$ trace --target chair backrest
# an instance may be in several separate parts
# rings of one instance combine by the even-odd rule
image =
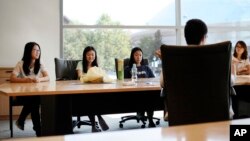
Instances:
[[[229,120],[229,100],[231,72],[231,42],[227,41],[222,43],[200,46],[183,46],[163,45],[161,46],[162,60],[162,66],[164,85],[164,92],[166,96],[166,101],[169,121],[169,125],[175,125],[196,123],[205,122],[225,120]]]
[[[116,75],[118,79],[118,60],[119,59],[115,58],[115,65]],[[124,68],[129,65],[129,62],[130,58],[125,58],[124,61],[123,65],[125,66],[122,68],[126,69]],[[148,59],[143,59],[144,65],[148,65],[149,63]]]
[[[55,61],[55,66],[56,80],[76,80],[77,78],[77,73],[76,71],[77,63],[82,60],[68,60],[56,58],[54,59]]]

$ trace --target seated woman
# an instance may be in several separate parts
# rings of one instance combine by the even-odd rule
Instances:
[[[94,66],[98,67],[97,58],[97,56],[95,48],[91,46],[87,46],[84,50],[83,52],[82,61],[78,62],[76,70],[79,78],[83,75],[86,75],[89,68],[94,67]],[[101,115],[97,115],[99,122],[99,123],[103,131],[110,129],[109,128],[105,121],[102,117]],[[92,132],[100,132],[101,130],[97,128],[96,129],[95,120],[95,116],[93,115],[89,115],[89,118],[91,122],[92,126]]]
[[[234,65],[237,76],[238,75],[249,75],[250,73],[250,64],[248,56],[247,46],[245,42],[243,41],[238,41],[235,46],[235,47],[232,59],[232,64]]]
[[[37,83],[47,81],[49,81],[49,77],[48,72],[44,65],[40,62],[41,51],[40,47],[37,43],[33,42],[28,42],[25,46],[24,52],[22,60],[18,62],[13,71],[10,77],[10,81],[16,83]],[[19,101],[23,103],[23,107],[18,119],[16,122],[17,127],[22,130],[24,130],[25,121],[27,116],[31,113],[31,119],[33,123],[33,128],[35,131],[37,136],[41,136],[41,130],[40,115],[39,111],[40,103],[40,97],[38,96],[28,96],[26,97],[17,97]]]
[[[131,69],[134,63],[135,65],[136,63],[137,71],[137,77],[140,78],[150,78],[155,77],[152,71],[148,66],[143,64],[143,53],[141,49],[142,48],[136,47],[132,49],[129,62],[129,66],[125,66],[124,74],[124,78],[131,78]],[[151,110],[147,110],[147,114],[149,122],[149,127],[155,127],[155,125],[153,121],[153,111]],[[143,111],[139,112],[137,112],[137,115],[143,117],[145,112]]]

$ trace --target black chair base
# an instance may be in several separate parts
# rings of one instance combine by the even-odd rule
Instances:
[[[56,58],[54,58],[55,63],[56,79],[57,81],[64,80],[76,80],[78,79],[76,71],[76,68],[79,61],[82,61],[80,60],[68,60]],[[72,116],[77,117],[77,120],[74,120],[73,123],[72,127],[74,128],[76,127],[80,128],[82,124],[83,125],[87,125],[92,126],[91,122],[87,120],[81,121],[80,118],[81,115],[75,115],[74,111],[72,114]],[[78,109],[79,107],[73,105],[72,108],[73,109]],[[96,128],[99,128],[97,121],[96,123]]]
[[[89,121],[80,121],[74,120],[72,126],[73,124],[73,130],[75,127],[79,128],[83,125],[87,125],[92,126],[91,122]],[[99,128],[98,122],[96,122],[96,128]]]
[[[136,120],[138,124],[141,120],[142,123],[141,128],[145,128],[146,126],[146,122],[148,118],[147,116],[141,116],[143,117],[135,115],[131,115],[129,116],[125,116],[121,117],[121,121],[118,123],[120,123],[119,126],[121,128],[123,128],[123,123],[124,123],[129,120]],[[158,125],[160,124],[160,119],[155,117],[153,117],[153,120],[156,120],[155,124]]]
[[[73,124],[71,125],[73,125],[73,129],[77,126],[79,129],[81,126],[82,125],[87,125],[92,126],[91,121],[87,120],[85,120],[81,121],[80,116],[77,116],[77,120],[73,120]],[[95,122],[96,128],[99,128],[98,123],[99,122]]]

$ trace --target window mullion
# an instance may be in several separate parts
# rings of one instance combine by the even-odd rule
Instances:
[[[175,11],[176,17],[175,15],[176,19],[176,43],[177,45],[181,45],[181,30],[182,32],[181,27],[181,1],[180,0],[176,0],[175,3],[176,8],[175,6]]]

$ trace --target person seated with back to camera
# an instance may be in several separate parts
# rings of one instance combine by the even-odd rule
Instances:
[[[146,65],[144,65],[143,55],[143,51],[138,47],[134,47],[131,52],[130,56],[129,65],[127,66],[125,66],[124,74],[124,78],[131,78],[131,71],[133,64],[136,64],[137,70],[137,77],[140,78],[151,78],[155,77],[151,69]],[[149,127],[154,127],[156,126],[153,121],[153,115],[154,111],[152,110],[147,110],[147,115],[149,122]],[[137,112],[137,116],[139,116],[141,118],[145,117],[145,111],[139,111],[141,112]]]
[[[185,26],[184,29],[184,34],[187,45],[197,45],[197,47],[201,45],[205,45],[207,37],[208,30],[207,26],[205,22],[199,19],[191,19],[187,21]],[[236,95],[236,93],[233,87],[232,86],[234,82],[234,69],[232,69],[231,74],[231,87],[230,94],[232,95]],[[164,86],[164,84],[162,72],[161,71],[160,78],[160,82],[162,89]],[[232,118],[234,114],[231,103],[230,105],[229,111],[230,115],[230,118]],[[160,50],[156,50],[155,54],[161,59],[161,54]],[[168,113],[167,110],[164,116],[164,120],[168,120]],[[166,105],[165,104],[165,109],[167,109]],[[230,67],[233,68],[233,66]]]
[[[98,67],[97,58],[97,54],[95,48],[91,46],[87,46],[83,51],[82,57],[82,61],[79,61],[77,65],[76,71],[77,71],[78,78],[81,78],[82,76],[87,74],[87,72],[90,68],[95,66]],[[101,115],[97,115],[97,117],[99,121],[99,123],[102,129],[103,130],[105,131],[109,129],[109,128],[105,121],[102,117]],[[95,115],[88,115],[89,118],[91,122],[92,126],[92,132],[100,132],[101,130],[97,128],[96,129],[95,120]]]
[[[250,73],[250,64],[248,56],[248,52],[246,43],[243,41],[238,41],[235,46],[234,51],[232,58],[232,64],[234,65],[237,76],[238,75],[249,75]]]

